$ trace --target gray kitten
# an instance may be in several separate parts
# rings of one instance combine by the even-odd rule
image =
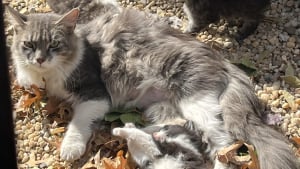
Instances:
[[[75,115],[70,124],[61,148],[61,157],[66,160],[76,160],[83,154],[86,147],[86,143],[91,134],[89,126],[93,118],[100,118],[112,108],[121,107],[119,108],[137,107],[143,111],[147,119],[157,124],[171,118],[181,116],[195,123],[196,128],[204,132],[212,145],[209,149],[209,155],[212,161],[219,150],[230,145],[238,139],[254,145],[257,151],[262,169],[296,169],[296,159],[291,150],[287,140],[283,135],[262,122],[263,112],[260,107],[260,103],[254,92],[250,79],[244,73],[205,44],[188,35],[169,27],[165,22],[154,19],[147,13],[131,9],[123,9],[120,13],[112,15],[110,13],[104,14],[83,25],[77,25],[74,33],[70,30],[74,29],[78,14],[78,9],[74,9],[62,16],[46,14],[33,14],[26,18],[22,17],[15,12],[11,12],[14,16],[16,31],[13,48],[13,58],[24,69],[17,68],[18,81],[26,80],[23,85],[34,83],[41,85],[43,75],[48,77],[47,89],[48,93],[67,98],[74,103]],[[41,45],[49,44],[49,36],[65,46],[75,45],[65,53],[61,53],[55,57],[49,55],[44,62],[37,60],[42,56],[37,49],[34,59],[28,58],[28,51],[23,48],[33,48],[27,44],[28,39],[38,40]],[[91,51],[97,51],[100,63],[96,61],[86,69],[77,68],[87,55],[91,57],[95,54],[86,54]],[[214,165],[215,169],[229,168],[216,160]],[[67,86],[76,86],[73,91],[79,93],[79,95],[70,94]],[[87,73],[75,78],[73,75],[82,71]],[[77,44],[82,44],[86,42],[85,46],[90,47],[85,50]],[[102,86],[101,79],[110,97],[109,99]],[[32,67],[28,73],[22,73],[27,67]],[[55,29],[67,27],[56,32]],[[70,79],[71,83],[67,83],[66,79]],[[79,96],[86,96],[81,100]],[[24,65],[27,61],[31,64]],[[38,29],[33,29],[39,25]],[[72,58],[69,53],[73,53]]]
[[[185,32],[194,32],[199,31],[203,28],[207,26],[211,23],[215,23],[222,17],[224,18],[232,24],[233,24],[235,19],[240,19],[241,24],[236,35],[235,36],[236,40],[241,41],[247,37],[255,31],[260,22],[264,17],[264,11],[270,4],[270,0],[186,0],[183,7],[184,11],[188,18],[189,22]]]

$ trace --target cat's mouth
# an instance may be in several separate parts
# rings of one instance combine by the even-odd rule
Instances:
[[[47,71],[48,69],[48,65],[47,67],[45,63],[39,64],[41,63],[32,63],[32,67],[38,71]]]

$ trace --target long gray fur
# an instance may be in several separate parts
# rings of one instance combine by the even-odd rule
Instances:
[[[257,150],[262,169],[296,169],[296,158],[289,147],[287,139],[280,133],[264,124],[262,120],[263,112],[259,101],[254,92],[250,79],[244,73],[206,45],[178,31],[171,29],[168,25],[147,19],[147,14],[133,10],[124,10],[120,15],[116,16],[109,22],[103,22],[103,18],[108,18],[104,15],[84,26],[80,32],[94,46],[103,46],[105,49],[104,53],[99,53],[102,65],[102,78],[111,97],[113,106],[119,107],[136,106],[143,109],[147,117],[156,123],[175,115],[178,113],[188,119],[194,121],[199,128],[208,134],[209,140],[215,144],[211,149],[211,159],[222,146],[228,146],[236,140],[242,140],[254,145]],[[93,26],[100,29],[88,29]]]
[[[257,150],[261,169],[297,169],[296,158],[289,147],[287,139],[280,133],[264,124],[261,119],[264,113],[261,109],[260,103],[254,92],[250,79],[240,70],[205,44],[177,30],[170,28],[165,22],[157,20],[150,15],[133,9],[124,9],[118,14],[111,15],[111,13],[104,14],[83,25],[79,25],[75,31],[76,35],[86,40],[99,57],[101,72],[101,78],[110,97],[112,107],[138,107],[144,112],[146,117],[155,124],[171,118],[181,116],[194,122],[196,127],[203,131],[212,145],[209,150],[212,161],[220,149],[231,144],[238,139],[254,145]],[[216,161],[215,168],[226,168],[226,165],[220,164]],[[93,70],[87,69],[88,73],[95,74]]]

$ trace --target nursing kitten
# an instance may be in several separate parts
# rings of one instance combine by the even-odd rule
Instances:
[[[26,80],[24,84],[36,83],[41,86],[42,81],[37,81],[47,75],[48,79],[46,78],[48,93],[66,97],[70,96],[64,89],[69,86],[74,87],[71,91],[78,92],[85,99],[75,99],[79,96],[70,97],[75,104],[75,113],[62,144],[61,151],[61,158],[67,160],[76,160],[83,154],[86,147],[86,143],[91,133],[88,127],[93,119],[97,117],[101,118],[111,108],[119,108],[138,107],[144,114],[145,118],[153,123],[158,124],[173,117],[183,117],[194,122],[197,129],[204,132],[211,145],[208,149],[210,159],[215,162],[215,169],[227,168],[227,166],[215,160],[215,155],[219,150],[232,144],[237,140],[241,140],[253,145],[257,151],[261,169],[296,169],[296,158],[290,148],[287,140],[282,134],[263,123],[262,118],[264,113],[261,109],[260,103],[254,91],[249,77],[242,71],[221,56],[207,45],[186,34],[172,28],[164,22],[153,18],[144,12],[131,9],[124,9],[118,14],[105,13],[85,24],[78,24],[73,34],[73,30],[78,16],[78,9],[74,9],[62,16],[51,14],[33,14],[28,17],[24,17],[14,12],[16,32],[13,46],[15,62],[19,62],[19,67],[23,62],[18,58],[32,62],[27,57],[30,52],[25,48],[33,48],[27,44],[28,39],[39,40],[39,45],[45,45],[53,38],[66,46],[75,45],[67,51],[55,57],[51,57],[43,62],[39,58],[44,55],[37,54],[30,67],[34,68],[30,73],[23,73],[20,67],[17,72],[19,81]],[[86,70],[78,68],[74,70],[67,67],[75,68],[88,57],[94,57],[94,50],[98,53],[99,64],[96,59]],[[59,62],[55,62],[51,70],[37,76],[38,72],[47,68],[48,62],[58,60],[65,58],[62,63],[72,66],[57,66]],[[87,50],[83,50],[75,44],[86,42]],[[73,61],[66,56],[74,52],[78,53]],[[86,76],[73,78],[73,74],[86,72]],[[56,81],[51,82],[49,75],[53,72],[55,73]],[[97,86],[103,92],[94,92],[93,85]],[[57,38],[62,36],[75,37],[67,42],[66,38]],[[93,97],[81,91],[85,89],[90,92]],[[102,86],[101,79],[109,95],[109,98]],[[65,84],[66,77],[72,82]],[[48,83],[59,85],[50,87]],[[98,80],[89,80],[90,76]],[[38,32],[42,32],[41,36],[37,36]],[[33,29],[38,25],[40,29]],[[52,47],[57,47],[55,42]],[[34,53],[39,53],[39,49]],[[61,29],[65,27],[70,29]],[[97,70],[101,67],[101,71]]]
[[[202,142],[202,138],[191,130],[185,126],[175,125],[150,126],[150,128],[156,128],[156,131],[150,132],[152,133],[145,132],[149,127],[142,129],[135,128],[134,124],[128,123],[122,128],[114,128],[112,131],[113,135],[119,136],[126,139],[128,145],[128,149],[131,154],[133,158],[142,169],[163,169],[167,168],[178,169],[194,169],[207,168],[207,164],[205,162],[205,156],[204,156],[206,148],[206,143]]]
[[[183,7],[184,11],[188,18],[188,25],[184,32],[195,32],[199,31],[207,26],[211,23],[215,23],[222,17],[224,18],[232,24],[234,21],[234,19],[241,19],[242,25],[238,29],[238,31],[235,37],[239,42],[244,39],[254,32],[261,21],[264,17],[264,10],[270,5],[270,0],[209,0],[186,0]]]

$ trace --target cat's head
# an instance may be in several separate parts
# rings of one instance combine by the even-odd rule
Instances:
[[[13,25],[14,31],[14,36],[11,49],[12,51],[12,56],[16,64],[33,69],[40,72],[46,71],[55,68],[62,69],[65,65],[72,64],[73,60],[76,59],[79,47],[78,38],[75,36],[74,31],[79,13],[79,10],[76,8],[61,16],[56,14],[46,13],[23,15],[11,8],[7,6],[6,9],[10,15],[9,21]]]

